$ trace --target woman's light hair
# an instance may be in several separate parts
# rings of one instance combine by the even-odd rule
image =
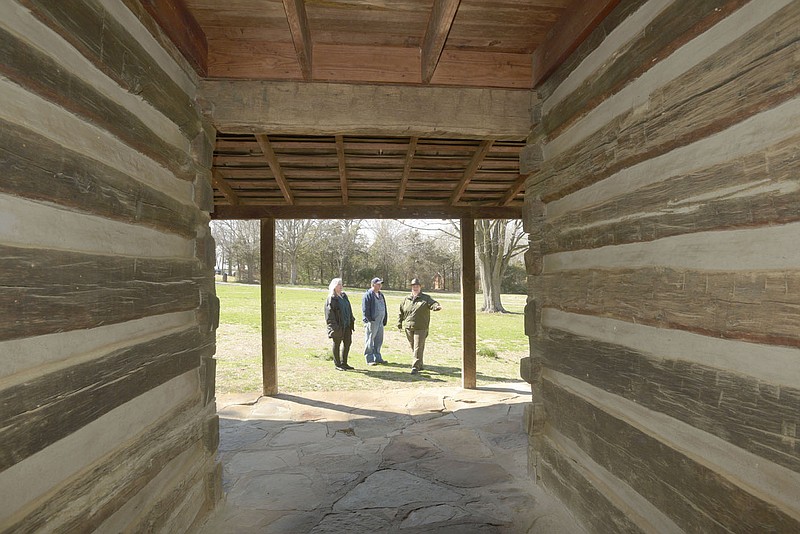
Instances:
[[[339,284],[343,282],[341,278],[336,278],[332,279],[329,285],[329,296],[333,296],[335,293],[335,289]]]

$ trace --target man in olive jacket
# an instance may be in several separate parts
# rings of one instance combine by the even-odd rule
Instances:
[[[421,292],[421,284],[419,278],[413,278],[410,283],[412,293],[401,302],[397,328],[405,330],[406,336],[413,352],[413,360],[411,374],[415,374],[424,369],[423,359],[425,343],[428,333],[430,321],[430,311],[437,311],[441,310],[440,304],[428,295]]]

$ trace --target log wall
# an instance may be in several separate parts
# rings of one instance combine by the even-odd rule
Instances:
[[[531,356],[522,361],[521,374],[532,383],[533,401],[526,414],[533,476],[563,499],[593,532],[800,532],[800,158],[800,1],[652,0],[623,3],[538,91],[542,101],[541,118],[520,158],[528,176],[524,217],[531,244],[526,257],[530,284],[525,329],[530,338]]]
[[[195,106],[196,74],[162,36],[149,33],[156,25],[118,2],[95,0],[12,0],[0,2],[0,216],[0,442],[0,532],[188,532],[221,497],[220,468],[216,461],[218,426],[214,400],[214,353],[218,306],[213,284],[214,244],[208,226],[212,200],[210,165],[214,134]]]

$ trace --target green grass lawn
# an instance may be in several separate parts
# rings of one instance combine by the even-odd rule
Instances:
[[[395,328],[399,305],[406,292],[384,291],[390,311],[382,354],[388,365],[367,367],[363,354],[364,342],[360,308],[363,289],[346,289],[356,316],[356,325],[349,361],[357,370],[345,372],[334,370],[323,314],[323,306],[327,293],[327,288],[278,286],[276,297],[278,337],[278,388],[282,393],[318,390],[347,390],[403,387],[458,386],[461,382],[461,313],[460,294],[430,293],[444,307],[440,312],[432,313],[431,326],[425,352],[425,371],[417,375],[410,375],[411,352],[403,333]],[[217,394],[258,392],[262,389],[261,370],[260,286],[218,283],[216,289],[221,302],[220,325],[217,334]],[[528,354],[528,341],[523,332],[524,295],[503,295],[503,304],[512,314],[477,314],[477,386],[501,382],[519,382],[519,360]],[[482,304],[482,295],[477,295],[478,310]]]

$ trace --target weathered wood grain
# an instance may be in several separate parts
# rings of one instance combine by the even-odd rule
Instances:
[[[800,3],[791,3],[751,31],[653,93],[647,104],[619,115],[594,134],[562,154],[546,162],[541,171],[532,178],[528,189],[547,203],[599,181],[623,169],[686,145],[720,131],[800,94],[798,51],[800,47]]]
[[[195,176],[195,165],[188,154],[164,140],[133,113],[96,90],[89,84],[61,66],[56,61],[0,28],[0,54],[4,59],[0,64],[0,73],[34,93],[61,106],[109,132],[170,170],[179,178],[191,181]]]
[[[4,446],[0,452],[0,472],[67,436],[117,407],[167,381],[200,366],[201,357],[213,349],[213,338],[201,336],[195,327],[180,332],[112,352],[100,358],[46,374],[0,391],[0,418],[3,422],[0,434]]]
[[[196,309],[199,304],[198,283],[208,276],[196,260],[157,259],[105,256],[59,251],[49,251],[0,245],[0,309],[5,310],[0,316],[0,340],[15,339],[58,332],[89,328],[159,314]]]
[[[548,253],[595,248],[611,245],[649,241],[666,237],[698,232],[767,226],[786,224],[800,220],[800,160],[797,156],[800,137],[794,137],[767,149],[685,175],[675,176],[597,205],[591,206],[544,223],[543,234],[543,252]]]
[[[358,205],[351,196],[349,206],[341,206],[341,197],[337,196],[332,200],[331,205],[255,205],[217,206],[212,216],[213,219],[257,219],[270,218],[283,219],[306,218],[312,219],[323,218],[405,218],[430,219],[472,217],[476,219],[484,218],[489,219],[517,219],[521,217],[521,206],[472,206],[466,205],[452,206],[446,205],[447,193],[444,194],[441,205],[412,203],[409,198],[409,189],[407,188],[403,205],[397,208],[394,204],[395,195],[390,193],[386,205],[379,205],[373,200],[364,200]]]
[[[800,271],[767,271],[721,272],[659,268],[565,271],[529,277],[531,293],[542,306],[580,314],[606,317],[663,328],[672,328],[718,337],[775,345],[800,346],[800,314],[796,313],[800,305]]]
[[[800,426],[800,389],[779,386],[743,375],[684,360],[665,360],[635,351],[626,347],[583,337],[556,329],[547,329],[543,338],[537,340],[534,353],[539,356],[547,367],[578,379],[684,422],[785,467],[800,473],[800,437],[795,432]],[[753,366],[762,365],[754,361]]]
[[[98,0],[64,0],[57,2],[41,0],[22,0],[24,4],[41,20],[75,47],[100,70],[113,79],[126,90],[139,96],[177,124],[190,141],[201,132],[201,122],[192,100],[158,64],[134,37],[108,13]]]
[[[676,0],[614,54],[613,58],[590,76],[573,92],[551,110],[543,119],[543,128],[546,136],[553,138],[581,116],[628,83],[640,76],[687,42],[696,37],[743,5],[750,0]]]
[[[572,440],[597,463],[630,486],[664,513],[679,526],[689,532],[699,533],[718,532],[763,532],[792,533],[797,531],[798,521],[759,494],[752,493],[696,460],[692,452],[699,454],[703,451],[681,451],[670,447],[667,443],[616,417],[546,379],[543,383],[544,396],[548,415],[548,422],[562,434]]]
[[[92,531],[126,503],[175,458],[203,437],[205,412],[196,408],[197,399],[193,399],[178,408],[165,414],[158,424],[136,437],[134,441],[119,449],[51,494],[32,511],[10,526],[10,531],[26,534],[40,533],[45,526],[52,528],[57,525],[55,532],[69,532]]]
[[[70,150],[30,130],[0,119],[0,191],[10,194],[39,201],[48,202],[87,213],[123,222],[137,224],[190,238],[195,236],[195,226],[202,222],[197,210],[162,193],[109,166]]]
[[[540,97],[544,100],[550,97],[556,89],[608,36],[613,31],[624,22],[632,14],[640,8],[650,0],[627,0],[618,4],[575,49],[570,55],[563,60],[551,74],[540,82],[535,88]]]
[[[182,2],[178,2],[167,0],[134,0],[138,5],[142,6],[159,25],[161,30],[166,33],[191,66],[195,69],[196,73],[201,76],[208,76],[208,47],[204,32],[198,23]],[[122,0],[129,4],[132,0]]]
[[[639,533],[643,532],[619,506],[620,503],[612,500],[592,484],[580,471],[575,462],[558,451],[548,439],[541,439],[539,447],[540,459],[536,469],[544,486],[558,497],[583,524],[591,526],[592,532],[605,533]]]

